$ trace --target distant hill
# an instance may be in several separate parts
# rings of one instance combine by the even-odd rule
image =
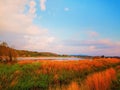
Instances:
[[[83,58],[116,58],[120,59],[120,56],[105,56],[103,55],[99,56],[95,56],[83,55],[71,55],[71,56]]]
[[[20,50],[16,50],[18,54],[18,56],[23,57],[31,57],[44,56],[48,57],[55,56],[53,57],[62,56],[60,55],[55,53],[47,52],[38,52],[34,51]]]
[[[13,55],[15,57],[19,56],[17,57],[38,57],[42,56],[45,57],[43,56],[48,57],[56,57],[60,56],[65,57],[69,55],[60,55],[55,53],[47,52],[40,52],[34,51],[22,50],[18,50],[11,47],[9,47],[9,45],[5,42],[1,42],[0,40],[0,59],[1,57],[4,58],[2,57],[6,58],[10,57],[13,58]]]
[[[105,55],[100,56],[96,56],[82,55],[81,54],[75,55],[68,55],[64,54],[62,55],[50,52],[41,52],[33,51],[23,50],[19,50],[9,47],[9,45],[5,42],[0,42],[0,55],[1,57],[5,57],[8,58],[8,57],[12,59],[14,56],[14,58],[18,56],[19,57],[38,57],[42,56],[45,57],[43,56],[48,57],[71,57],[71,56],[83,58],[95,58],[93,57],[98,58],[100,57],[101,58],[120,58],[120,56],[103,56]]]
[[[71,56],[83,58],[92,58],[92,56],[86,55],[71,55]]]

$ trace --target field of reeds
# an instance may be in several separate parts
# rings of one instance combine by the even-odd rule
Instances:
[[[60,87],[64,87],[69,86],[69,89],[68,88],[66,89],[65,90],[73,90],[72,87],[75,88],[77,89],[75,90],[111,90],[111,88],[115,90],[119,90],[120,72],[120,59],[106,59],[100,58],[102,59],[90,60],[85,60],[73,61],[75,60],[67,61],[62,61],[42,60],[24,60],[13,64],[9,63],[8,64],[0,63],[0,90],[64,90],[64,89]],[[77,83],[78,85],[74,84]]]

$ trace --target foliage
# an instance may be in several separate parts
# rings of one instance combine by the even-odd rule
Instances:
[[[17,53],[15,49],[9,47],[6,42],[2,42],[1,44],[0,42],[0,62],[11,62],[16,61]]]
[[[54,53],[48,52],[39,52],[33,51],[21,50],[16,50],[19,56],[22,57],[31,57],[44,56],[48,57],[52,56],[56,57],[61,55],[59,55]]]

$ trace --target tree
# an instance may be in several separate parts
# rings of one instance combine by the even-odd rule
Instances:
[[[9,62],[16,61],[17,60],[16,57],[17,59],[17,54],[16,50],[8,46],[9,45],[5,42],[1,42],[3,43],[0,43],[0,61]]]
[[[103,56],[102,54],[101,58],[105,58],[104,54]]]
[[[8,47],[8,44],[5,42],[1,42],[1,44],[0,45],[6,47]]]

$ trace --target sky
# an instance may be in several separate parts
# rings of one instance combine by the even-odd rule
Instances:
[[[22,50],[29,50],[43,52],[52,52],[60,54],[68,54],[95,55],[117,56],[120,56],[120,0],[0,0],[0,42],[4,41],[8,43],[11,47]]]

